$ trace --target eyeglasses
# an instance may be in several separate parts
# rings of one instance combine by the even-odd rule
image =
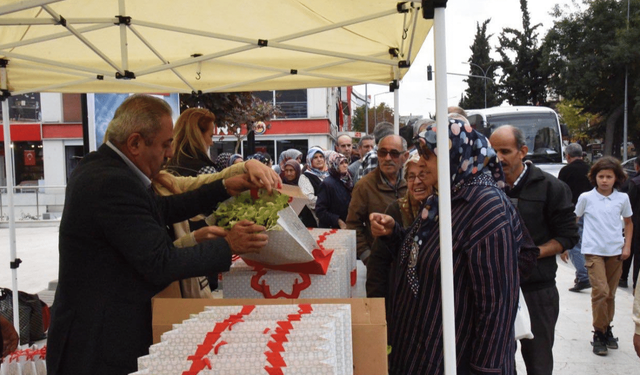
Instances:
[[[378,149],[377,152],[378,157],[380,158],[384,158],[388,155],[392,155],[390,156],[394,159],[397,159],[404,153],[396,150],[392,150],[388,151],[384,149]]]
[[[414,180],[417,178],[421,180],[421,181],[425,179],[427,175],[424,171],[422,172],[421,172],[417,175],[413,174],[409,174],[406,178],[407,182],[409,182]]]

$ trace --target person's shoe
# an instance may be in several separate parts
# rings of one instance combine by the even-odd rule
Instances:
[[[619,281],[618,286],[622,288],[628,288],[628,281],[625,279],[621,278]]]
[[[592,346],[593,346],[593,353],[597,355],[604,356],[608,355],[608,351],[606,343],[607,340],[605,336],[605,333],[597,331],[594,331]]]
[[[606,344],[607,348],[612,349],[618,349],[618,338],[613,336],[612,331],[612,326],[608,326],[606,333],[605,331]]]
[[[585,289],[591,288],[591,285],[589,281],[585,281],[581,282],[576,282],[574,286],[571,288],[569,288],[569,291],[575,292],[579,292]]]

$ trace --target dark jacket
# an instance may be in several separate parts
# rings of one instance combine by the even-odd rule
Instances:
[[[528,164],[528,170],[526,174],[517,186],[509,191],[508,195],[513,201],[517,200],[517,207],[535,244],[539,246],[553,239],[559,242],[564,249],[571,249],[579,240],[576,218],[571,200],[571,191],[566,184],[532,164]],[[557,268],[556,257],[551,256],[538,259],[537,265],[530,277],[521,281],[522,291],[532,291],[554,286]]]
[[[147,354],[152,341],[151,298],[173,281],[228,270],[231,263],[231,250],[223,238],[202,243],[192,247],[176,248],[166,230],[166,225],[188,219],[205,208],[211,212],[217,203],[229,197],[220,180],[184,194],[162,197],[151,194],[140,179],[108,145],[102,145],[99,150],[86,156],[74,170],[68,183],[59,237],[59,276],[48,339],[47,358],[47,370],[50,375],[63,374],[122,375],[137,371],[137,358]]]
[[[589,165],[585,161],[578,159],[565,166],[559,171],[558,178],[561,181],[565,182],[570,188],[572,195],[572,202],[575,206],[580,195],[585,192],[593,189],[593,187],[587,176],[590,169]]]
[[[341,181],[330,175],[322,181],[319,188],[318,197],[316,203],[316,215],[318,218],[320,228],[332,228],[339,229],[338,219],[346,223],[347,214],[351,198],[351,193]]]

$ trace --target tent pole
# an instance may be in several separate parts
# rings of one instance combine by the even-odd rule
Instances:
[[[19,321],[18,287],[17,280],[17,268],[21,261],[16,258],[16,244],[15,221],[14,196],[13,155],[11,147],[9,108],[8,97],[2,100],[2,109],[4,142],[5,164],[8,209],[7,210],[9,217],[9,239],[10,257],[11,261],[10,266],[12,275],[11,276],[13,296],[13,323],[17,332],[20,332]],[[3,90],[7,90],[7,81],[6,60],[4,60],[5,65],[0,68],[0,86]]]
[[[451,216],[451,201],[450,172],[449,158],[442,153],[437,159],[438,169],[439,214],[441,275],[442,295],[442,310],[445,375],[456,374],[455,310],[454,297],[452,247]],[[437,7],[434,12],[435,60],[436,115],[437,137],[437,148],[445,152],[449,150],[447,110],[447,80],[445,7]]]
[[[394,134],[399,134],[399,110],[400,112],[399,105],[399,88],[394,89]]]

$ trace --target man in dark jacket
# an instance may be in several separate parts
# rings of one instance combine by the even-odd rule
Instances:
[[[170,108],[163,100],[145,95],[135,95],[126,99],[117,110],[107,130],[107,142],[83,159],[72,174],[67,187],[59,238],[59,281],[53,306],[46,359],[48,374],[99,375],[125,375],[137,370],[137,358],[147,354],[152,341],[151,298],[175,280],[229,270],[232,253],[256,252],[267,243],[267,235],[254,233],[265,228],[247,221],[227,232],[225,237],[204,241],[192,247],[176,248],[166,230],[166,225],[185,220],[203,211],[213,210],[216,203],[251,187],[263,186],[270,190],[279,182],[277,176],[269,167],[258,176],[241,175],[212,183],[185,194],[163,197],[156,196],[150,188],[151,180],[157,175],[166,159],[172,156],[173,127]]]
[[[558,179],[566,183],[570,188],[572,195],[572,202],[575,206],[580,195],[585,192],[592,190],[593,188],[587,176],[591,167],[583,160],[582,147],[576,143],[572,143],[565,148],[565,152],[568,164],[559,171]],[[575,274],[576,276],[575,285],[568,289],[573,292],[579,292],[585,289],[591,288],[591,286],[585,265],[585,260],[584,256],[581,252],[581,240],[572,248],[564,251],[560,258],[566,263],[568,257],[576,269]],[[583,221],[582,217],[578,222],[578,228],[579,236],[582,237]]]
[[[347,217],[347,228],[356,230],[357,246],[357,255],[366,265],[371,252],[371,247],[374,241],[369,225],[369,214],[373,212],[385,212],[387,207],[395,200],[405,195],[408,186],[402,175],[402,167],[408,155],[406,141],[398,135],[388,135],[380,140],[377,151],[378,165],[376,169],[363,177],[359,183],[354,187]]]
[[[523,162],[528,150],[521,130],[511,126],[502,126],[491,135],[490,142],[497,153],[503,167],[506,181],[510,188],[507,194],[518,209],[535,244],[540,250],[537,266],[529,277],[521,281],[521,288],[530,313],[532,331],[535,339],[521,341],[522,355],[529,375],[551,375],[553,371],[553,348],[555,328],[559,313],[559,295],[555,283],[557,265],[555,256],[565,249],[572,248],[579,240],[574,209],[571,199],[571,192],[566,184],[549,174],[544,172],[529,162]]]

